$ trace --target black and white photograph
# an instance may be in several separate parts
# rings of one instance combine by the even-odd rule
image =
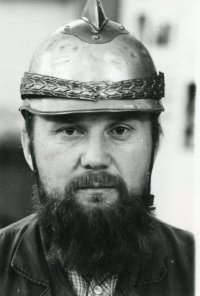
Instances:
[[[197,0],[27,0],[0,0],[0,207],[0,296],[181,296],[200,296],[198,255],[198,243],[200,239],[200,202],[198,196],[200,192],[199,172],[200,168],[199,139],[200,128],[197,77],[199,73],[197,59],[200,48],[200,41],[197,33],[200,4]]]

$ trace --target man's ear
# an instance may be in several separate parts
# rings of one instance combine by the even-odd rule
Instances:
[[[32,171],[34,171],[33,166],[32,158],[31,154],[30,141],[25,125],[25,123],[21,131],[21,141],[22,145],[25,158],[28,164]]]

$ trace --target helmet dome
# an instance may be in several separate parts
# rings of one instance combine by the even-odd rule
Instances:
[[[21,93],[24,100],[24,104],[22,108],[37,113],[55,114],[59,113],[103,111],[132,111],[161,112],[163,109],[160,99],[164,94],[164,76],[161,72],[158,76],[152,59],[148,51],[142,43],[122,26],[107,19],[100,0],[88,0],[81,19],[65,24],[48,37],[44,41],[35,52],[30,64],[29,72],[26,72],[21,85]]]

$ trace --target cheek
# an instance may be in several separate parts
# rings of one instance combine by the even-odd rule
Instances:
[[[136,187],[148,182],[149,180],[149,172],[151,161],[152,147],[152,143],[151,138],[147,137],[144,141],[143,139],[138,139],[133,145],[128,147],[123,147],[127,149],[125,149],[119,153],[117,158],[118,160],[118,165],[120,173],[127,184],[129,188]]]
[[[78,152],[74,149],[68,149],[64,146],[58,146],[49,143],[45,145],[41,143],[42,144],[35,149],[35,156],[40,178],[44,184],[46,184],[50,190],[54,187],[61,188],[65,186],[67,180],[73,172],[76,166],[77,162]]]

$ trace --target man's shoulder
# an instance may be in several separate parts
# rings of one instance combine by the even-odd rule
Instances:
[[[6,234],[12,234],[17,233],[22,229],[26,229],[30,223],[34,221],[35,219],[35,214],[31,214],[33,215],[30,215],[12,224],[11,224],[8,226],[1,229],[0,230],[0,236],[2,236]]]
[[[191,232],[184,230],[178,228],[163,222],[159,221],[161,232],[160,230],[160,235],[161,235],[164,241],[166,246],[169,253],[171,253],[182,256],[193,258],[194,254],[194,236]]]
[[[172,239],[176,240],[180,242],[183,241],[183,242],[187,241],[189,243],[193,243],[194,241],[194,235],[189,231],[181,229],[166,223],[162,221],[158,221],[159,224],[161,228],[164,235]]]
[[[27,217],[2,229],[0,231],[0,263],[1,261],[0,268],[0,277],[4,274],[5,270],[9,270],[12,259],[24,234],[27,228],[31,227],[35,228],[35,215],[31,215]]]
[[[0,229],[0,250],[5,250],[3,247],[4,246],[7,250],[10,248],[20,240],[23,235],[23,234],[28,227],[33,223],[35,223],[35,215],[33,214],[8,226],[4,228]]]

